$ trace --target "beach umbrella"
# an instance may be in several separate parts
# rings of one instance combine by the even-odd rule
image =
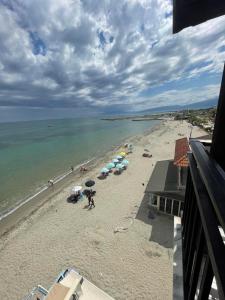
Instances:
[[[123,166],[124,164],[126,167],[129,163],[129,161],[125,159],[122,161]]]
[[[110,170],[115,167],[115,164],[111,162],[107,164],[106,167],[106,168]]]
[[[119,160],[117,159],[113,159],[113,163],[119,163]]]
[[[77,193],[82,190],[82,186],[76,186],[72,188],[72,193]]]
[[[90,179],[91,180],[87,180],[85,183],[86,188],[87,187],[91,187],[95,185],[95,181]]]
[[[116,167],[118,169],[123,169],[124,167],[124,165],[122,164],[117,164]]]
[[[120,160],[124,158],[123,157],[119,155],[118,156],[117,154],[116,159]]]
[[[104,168],[101,169],[101,173],[109,173],[109,169],[108,169],[104,167]]]
[[[126,155],[127,154],[123,151],[119,153],[120,156],[125,157]]]

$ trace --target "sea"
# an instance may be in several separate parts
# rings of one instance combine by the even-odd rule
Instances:
[[[0,123],[0,217],[12,210],[15,206],[24,201],[30,196],[45,186],[49,179],[59,178],[69,171],[72,165],[75,168],[85,162],[99,158],[107,152],[122,143],[125,139],[135,135],[141,134],[150,129],[160,121],[146,121],[134,122],[130,120],[120,120],[112,121],[102,120],[98,118],[77,118],[75,119],[67,119],[47,120],[4,123]]]

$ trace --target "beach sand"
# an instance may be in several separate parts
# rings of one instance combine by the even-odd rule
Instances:
[[[155,164],[159,160],[172,159],[174,155],[175,140],[189,135],[190,131],[189,125],[183,121],[164,121],[151,133],[133,138],[134,152],[127,157],[130,162],[128,169],[118,176],[112,174],[105,180],[97,180],[98,171],[104,166],[102,161],[80,179],[74,176],[73,185],[82,184],[86,178],[93,178],[96,182],[95,189],[97,193],[95,197],[96,207],[89,211],[86,207],[87,203],[86,199],[76,204],[67,203],[66,199],[70,193],[71,183],[52,197],[39,209],[7,234],[3,236],[0,241],[0,299],[20,300],[36,285],[41,284],[48,289],[60,271],[68,267],[73,266],[88,279],[116,299],[172,299],[172,284],[173,276],[172,272],[173,248],[173,217],[156,215],[154,219],[148,219],[147,199],[143,196],[145,189]],[[206,133],[195,126],[191,136],[200,136]],[[153,158],[145,158],[141,155],[147,147]],[[107,156],[104,162],[108,162]]]

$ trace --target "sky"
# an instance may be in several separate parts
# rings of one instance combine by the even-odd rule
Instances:
[[[27,0],[0,0],[0,121],[6,121],[22,119],[32,119],[104,114],[133,113],[156,107],[198,102],[218,98],[220,85],[225,57],[225,16],[211,20],[195,27],[188,28],[175,35],[172,34],[172,0]]]

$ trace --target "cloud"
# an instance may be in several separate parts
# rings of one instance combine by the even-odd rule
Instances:
[[[225,27],[225,16],[207,22],[199,26],[186,29],[176,35],[172,35],[172,8],[170,0],[123,0],[119,1],[101,0],[96,1],[86,0],[0,0],[0,106],[11,107],[69,108],[86,109],[104,111],[115,111],[119,107],[121,111],[128,110],[146,109],[159,104],[163,106],[189,102],[196,102],[208,99],[213,95],[218,94],[218,74],[221,74],[225,55],[224,31]],[[213,80],[204,84],[204,89],[193,88],[193,80],[208,78]],[[175,87],[185,80],[190,80],[190,84],[181,90]],[[150,91],[158,88],[158,95],[140,95],[146,91]],[[165,87],[170,83],[174,83],[174,87],[165,91]]]
[[[210,85],[205,85],[204,88],[200,89],[195,87],[196,88],[188,88],[180,90],[176,90],[172,89],[153,96],[150,98],[151,97],[146,97],[132,108],[134,111],[138,111],[145,110],[145,109],[163,106],[181,105],[185,105],[192,104],[196,102],[203,102],[206,100],[217,99],[219,95],[220,88],[220,84],[208,84]],[[151,104],[149,105],[150,100]]]

